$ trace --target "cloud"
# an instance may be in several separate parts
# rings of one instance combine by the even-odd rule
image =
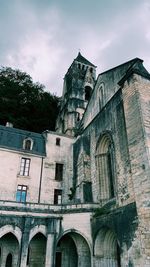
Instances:
[[[147,62],[147,66],[150,70],[149,50],[150,36],[149,24],[150,26],[150,4],[148,0],[112,0],[91,1],[89,0],[79,0],[75,1],[71,0],[45,0],[41,1],[35,0],[8,0],[6,1],[0,0],[1,9],[0,10],[0,35],[1,33],[0,47],[1,51],[0,56],[0,64],[5,66],[7,65],[24,70],[33,77],[34,81],[38,81],[46,85],[47,89],[60,95],[63,87],[63,77],[73,60],[77,55],[79,48],[84,56],[96,65],[99,72],[112,67],[130,59],[136,56],[142,57]]]

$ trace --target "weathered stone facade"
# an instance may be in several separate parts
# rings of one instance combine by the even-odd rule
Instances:
[[[150,267],[150,143],[150,75],[144,67],[141,60],[136,58],[112,69],[100,74],[97,79],[95,73],[96,67],[79,53],[77,57],[72,63],[65,76],[61,110],[57,121],[56,132],[45,131],[41,134],[34,133],[8,127],[0,126],[0,181],[1,185],[0,192],[0,267],[7,267]]]

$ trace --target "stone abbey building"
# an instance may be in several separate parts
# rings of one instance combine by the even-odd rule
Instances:
[[[0,126],[0,267],[150,267],[150,261],[150,75],[143,65],[141,59],[136,58],[113,68],[102,73],[96,78],[96,67],[80,54],[76,57],[65,75],[61,108],[56,127],[56,132],[46,131],[41,134],[15,129],[9,122],[6,126]]]

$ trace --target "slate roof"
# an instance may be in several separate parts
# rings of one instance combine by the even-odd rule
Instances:
[[[79,51],[77,58],[76,56],[75,60],[81,63],[83,63],[87,65],[89,65],[95,67],[97,67],[89,61],[81,55],[81,54]]]
[[[38,133],[31,132],[15,128],[9,127],[4,126],[0,125],[0,148],[4,148],[17,151],[21,151],[27,153],[34,154],[42,156],[45,156],[45,141],[43,135]],[[31,138],[33,141],[33,146],[32,150],[27,150],[23,149],[23,140],[27,138]]]

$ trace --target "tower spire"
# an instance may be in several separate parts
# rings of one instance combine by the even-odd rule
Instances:
[[[64,82],[63,95],[61,109],[60,113],[57,120],[56,127],[56,131],[72,136],[76,135],[80,120],[81,120],[85,110],[87,104],[90,99],[91,93],[94,86],[95,80],[95,70],[96,68],[94,64],[93,64],[84,57],[81,55],[80,51],[79,51],[77,56],[69,68],[64,78]]]

